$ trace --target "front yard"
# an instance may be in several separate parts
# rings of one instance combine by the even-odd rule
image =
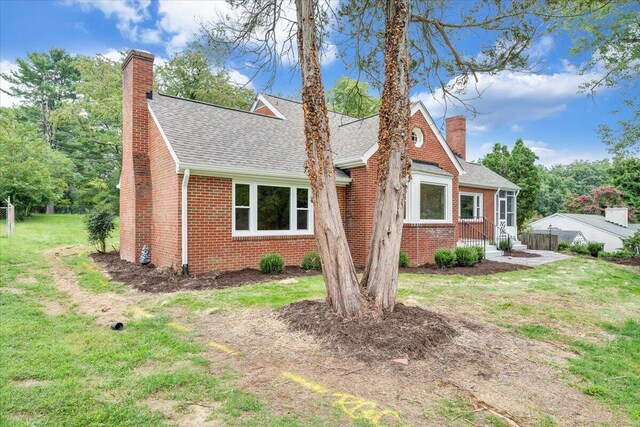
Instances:
[[[364,362],[349,357],[308,334],[292,330],[279,318],[277,309],[297,300],[322,298],[325,292],[321,276],[302,277],[233,288],[162,293],[143,293],[107,279],[86,254],[89,250],[80,216],[39,216],[18,225],[12,239],[0,238],[0,425],[252,425],[256,426],[339,425],[539,425],[640,425],[640,270],[595,259],[574,258],[531,269],[484,276],[401,274],[399,300],[410,306],[421,305],[445,317],[458,332],[453,341],[423,360]],[[105,326],[110,320],[125,320],[125,330],[117,333]]]

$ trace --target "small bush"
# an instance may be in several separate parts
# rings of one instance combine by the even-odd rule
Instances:
[[[266,274],[278,274],[284,271],[284,260],[281,255],[275,253],[271,253],[263,256],[260,260],[260,271]]]
[[[513,244],[512,240],[510,239],[502,239],[498,242],[497,246],[498,250],[503,251],[510,252],[512,248]]]
[[[409,267],[410,263],[410,259],[406,251],[405,250],[401,250],[399,254],[399,267]]]
[[[464,267],[472,267],[478,263],[478,253],[474,247],[457,247],[455,250],[455,254],[457,261],[457,265]]]
[[[622,249],[623,250],[618,250],[614,252],[610,252],[604,251],[599,252],[598,256],[602,258],[629,258],[634,257],[632,253],[626,250]]]
[[[480,262],[485,259],[485,250],[483,247],[477,246],[475,247],[474,247],[477,253],[477,257],[479,263]]]
[[[439,268],[450,268],[455,266],[457,262],[456,255],[454,251],[450,249],[444,248],[436,250],[434,255],[435,261]]]
[[[114,221],[115,216],[111,210],[105,207],[99,207],[89,212],[84,219],[86,229],[91,243],[95,244],[99,252],[106,252],[106,239],[110,237],[115,227]]]
[[[587,245],[587,249],[590,254],[594,257],[598,257],[598,254],[604,250],[604,243],[596,242],[589,242]]]
[[[585,255],[589,254],[589,251],[586,244],[572,244],[570,248],[570,251],[577,254],[581,254]]]
[[[640,255],[640,229],[634,233],[634,235],[628,238],[623,240],[623,249],[636,256]]]
[[[558,251],[561,252],[567,252],[569,251],[571,246],[568,242],[564,241],[560,241],[558,245]]]
[[[305,254],[304,255],[301,262],[301,268],[308,270],[321,270],[321,259],[319,254],[316,250]]]

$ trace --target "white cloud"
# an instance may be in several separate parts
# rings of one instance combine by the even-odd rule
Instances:
[[[122,35],[133,41],[139,41],[147,43],[154,43],[159,41],[159,38],[154,37],[152,29],[139,28],[144,20],[148,18],[149,14],[148,10],[151,0],[65,0],[64,3],[70,5],[78,5],[83,11],[88,12],[94,10],[100,11],[108,19],[114,18],[117,22],[117,27]]]
[[[0,92],[0,107],[11,107],[19,103],[20,99],[16,97],[11,96],[3,92]],[[16,63],[5,60],[0,60],[0,73],[7,74],[13,71],[17,70],[18,67]],[[4,90],[9,90],[10,85],[5,79],[0,77],[0,88]]]
[[[536,162],[545,166],[552,166],[558,164],[569,164],[576,160],[587,160],[591,161],[604,159],[608,156],[603,150],[599,151],[579,151],[562,148],[553,148],[546,142],[537,140],[523,139],[524,144],[534,152],[540,159]],[[480,159],[493,150],[494,143],[484,143],[478,147],[468,146],[468,159],[475,160]],[[513,148],[513,143],[507,145],[510,150]],[[558,146],[564,146],[565,144],[559,143]]]
[[[494,75],[478,74],[479,81],[475,86],[469,85],[461,90],[461,97],[476,111],[477,115],[469,118],[467,129],[472,133],[479,133],[491,130],[501,126],[520,127],[518,123],[543,119],[564,112],[569,102],[585,95],[578,93],[580,85],[597,77],[594,73],[579,74],[574,71],[567,71],[551,74],[514,72],[504,71]],[[458,114],[469,115],[469,111],[459,103],[449,103],[445,108],[441,90],[437,90],[435,94],[424,92],[414,95],[411,100],[422,100],[434,117],[450,116]],[[449,84],[454,85],[456,80],[451,80]]]
[[[107,59],[117,62],[123,61],[124,59],[123,51],[111,48],[112,49],[108,49],[106,52],[99,54],[101,55]]]
[[[321,66],[328,66],[334,63],[338,58],[338,51],[336,45],[332,43],[326,43],[321,53]]]
[[[253,84],[249,77],[234,69],[228,70],[230,82],[238,86],[243,86],[249,89],[254,89]]]
[[[517,124],[513,124],[511,127],[511,131],[515,133],[518,133],[522,131],[523,129],[522,127]]]
[[[544,57],[554,49],[555,43],[553,37],[550,35],[546,35],[537,40],[528,50],[528,54],[531,58],[535,59],[539,59]]]

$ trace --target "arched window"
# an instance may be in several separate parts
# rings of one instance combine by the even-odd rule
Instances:
[[[414,146],[418,148],[421,147],[424,141],[424,137],[422,131],[418,128],[414,128],[411,135]]]

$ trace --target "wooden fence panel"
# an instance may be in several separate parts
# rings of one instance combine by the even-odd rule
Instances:
[[[559,242],[557,235],[525,233],[522,233],[521,242],[526,245],[528,249],[541,250],[546,250],[557,251]]]

